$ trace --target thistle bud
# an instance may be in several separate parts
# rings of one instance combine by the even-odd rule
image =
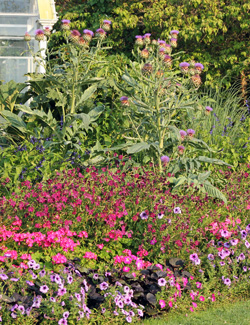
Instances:
[[[206,112],[205,110],[206,115],[209,115],[211,111],[212,113],[213,110],[214,109],[209,106],[206,106],[205,108]]]
[[[151,41],[152,45],[158,45],[158,41],[154,39],[153,41],[152,39],[152,43]]]
[[[94,35],[93,31],[86,29],[84,29],[83,32],[83,39],[87,42],[89,43],[92,39],[92,38]]]
[[[48,39],[50,37],[51,33],[50,27],[45,27],[44,30],[44,34]]]
[[[179,154],[183,155],[182,154],[184,153],[185,147],[181,145],[179,147],[178,145],[178,150]]]
[[[143,36],[144,44],[150,44],[151,42],[150,38],[151,34],[149,33],[147,33]]]
[[[129,101],[127,96],[122,96],[120,99],[122,106],[129,106]]]
[[[189,71],[189,63],[185,62],[181,62],[183,63],[179,63],[181,64],[179,65],[182,73],[185,74],[187,74]]]
[[[102,29],[107,32],[109,32],[111,29],[111,21],[107,20],[103,20]]]
[[[140,56],[145,59],[147,59],[149,56],[149,51],[147,49],[143,49],[140,53]]]
[[[171,67],[172,65],[172,61],[170,56],[169,55],[165,55],[163,59],[163,62],[166,67]]]
[[[195,87],[198,88],[201,84],[202,83],[201,78],[199,74],[196,74],[192,76],[191,79],[192,82]]]
[[[80,46],[86,48],[88,47],[88,42],[87,42],[82,38],[84,37],[79,37],[78,44]]]
[[[24,40],[28,42],[29,41],[31,40],[31,36],[27,31],[24,36]]]
[[[72,30],[70,36],[69,36],[71,41],[74,43],[78,43],[80,36],[81,35],[79,31],[75,30]]]
[[[104,39],[106,37],[106,33],[102,28],[98,28],[100,29],[97,29],[95,34],[97,38],[102,39]]]
[[[135,37],[136,39],[135,44],[139,46],[143,46],[144,42],[143,41],[143,36],[139,35],[136,35]]]
[[[147,76],[148,76],[152,73],[153,69],[152,65],[150,63],[146,63],[146,65],[145,63],[142,69],[142,73]]]
[[[159,50],[159,57],[164,58],[166,49],[164,47],[160,47]]]
[[[176,39],[177,39],[179,32],[178,30],[172,30],[170,33],[171,37],[175,38]]]
[[[197,74],[201,74],[203,69],[204,69],[204,66],[200,63],[195,63],[194,67],[195,69],[195,73]]]
[[[164,72],[163,70],[158,70],[156,73],[156,77],[159,78],[163,76]]]
[[[175,48],[177,47],[177,39],[175,38],[171,38],[170,41],[171,46]]]
[[[45,40],[44,39],[44,31],[40,29],[39,29],[35,31],[35,39],[40,42],[41,41]]]
[[[170,44],[166,44],[165,46],[166,52],[167,54],[171,54],[172,50],[171,45]]]
[[[60,22],[62,22],[61,29],[64,30],[69,30],[70,28],[70,20],[64,19]]]

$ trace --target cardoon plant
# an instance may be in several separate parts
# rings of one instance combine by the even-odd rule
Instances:
[[[186,181],[190,184],[194,183],[198,188],[214,196],[215,188],[212,194],[211,185],[207,179],[210,174],[203,174],[202,178],[197,178],[197,172],[203,162],[225,164],[221,161],[203,158],[204,150],[211,150],[205,143],[195,137],[195,130],[187,129],[187,136],[183,136],[181,120],[183,115],[188,115],[192,110],[194,115],[196,108],[201,106],[201,100],[197,94],[197,90],[201,83],[202,63],[196,63],[194,67],[194,75],[189,68],[190,64],[183,61],[178,67],[174,67],[177,54],[172,54],[172,49],[177,46],[178,31],[171,31],[175,38],[171,37],[170,44],[158,39],[158,44],[151,42],[149,33],[141,37],[137,35],[135,43],[135,56],[138,60],[131,63],[122,77],[123,84],[117,84],[122,92],[121,103],[124,107],[124,99],[126,95],[126,106],[123,111],[131,123],[123,135],[127,142],[125,146],[129,155],[145,150],[148,155],[144,155],[143,162],[147,163],[151,158],[157,163],[160,171],[167,170],[177,176],[171,179],[176,187]],[[185,143],[185,151],[178,148]],[[225,200],[218,191],[216,195]],[[170,158],[167,164],[165,156]],[[201,187],[204,182],[206,189]],[[195,148],[195,153],[189,148]],[[186,154],[190,156],[191,151],[192,155],[189,159]]]

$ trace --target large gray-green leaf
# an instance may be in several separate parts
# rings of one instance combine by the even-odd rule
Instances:
[[[231,167],[232,167],[231,165],[221,160],[213,158],[211,158],[204,156],[199,156],[197,159],[202,162],[213,164],[221,165],[225,165]]]
[[[76,104],[76,108],[80,105],[85,101],[89,99],[95,92],[97,90],[97,86],[98,85],[94,84],[92,85],[85,90]]]
[[[145,142],[140,142],[142,143],[138,143],[133,145],[127,149],[127,153],[130,154],[137,153],[143,150],[148,150],[150,148],[150,144],[149,144]]]
[[[206,148],[208,151],[213,152],[215,151],[211,149],[205,142],[201,140],[196,138],[192,138],[189,142],[189,144],[197,149],[202,149]]]
[[[96,120],[103,112],[105,110],[105,106],[103,105],[99,105],[101,106],[98,106],[91,110],[88,114],[91,120],[91,122]]]
[[[215,187],[210,183],[207,181],[204,183],[203,184],[202,191],[205,192],[207,192],[209,196],[211,196],[215,198],[217,198],[223,201],[227,206],[227,200],[225,196],[220,190]]]
[[[3,110],[5,111],[1,111],[0,113],[5,119],[9,124],[10,127],[13,127],[17,129],[23,133],[26,133],[27,131],[27,127],[25,123],[20,116],[9,111]]]

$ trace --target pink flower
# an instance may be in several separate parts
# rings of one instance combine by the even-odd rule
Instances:
[[[169,307],[173,307],[173,305],[172,301],[169,301],[168,303]]]
[[[132,260],[129,256],[125,256],[127,257],[124,257],[123,262],[126,264],[131,264]]]
[[[193,305],[196,309],[197,305],[195,302],[192,302]]]
[[[59,264],[67,262],[67,258],[63,255],[59,253],[57,255],[53,256],[52,255],[52,260],[53,260],[55,264]]]
[[[202,283],[198,282],[196,282],[196,287],[198,288],[202,288]]]
[[[200,295],[199,300],[203,302],[205,299],[202,295],[201,297]]]
[[[161,264],[157,264],[154,266],[159,267],[162,271],[163,267]]]
[[[161,308],[164,308],[166,305],[165,301],[163,300],[159,300],[159,304]]]
[[[95,253],[91,252],[86,252],[84,256],[82,257],[84,258],[91,259],[95,259],[96,260],[97,259],[97,255]]]
[[[97,244],[97,246],[99,249],[103,249],[104,245],[105,244]]]
[[[130,270],[130,268],[126,266],[123,267],[123,272],[129,272]]]
[[[193,308],[191,307],[190,306],[190,311],[193,312],[194,312]]]

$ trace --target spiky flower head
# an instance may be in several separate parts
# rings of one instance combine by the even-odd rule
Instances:
[[[51,33],[51,31],[50,27],[45,27],[44,30],[44,34],[47,38],[50,37]]]
[[[195,87],[198,88],[201,84],[202,83],[201,78],[199,74],[196,74],[192,76],[191,79],[192,82]]]
[[[162,58],[164,58],[166,49],[164,48],[166,47],[160,47],[159,50],[159,56]]]
[[[185,74],[187,74],[189,70],[189,65],[190,67],[189,63],[185,62],[181,62],[179,65],[182,73]]]
[[[31,39],[31,35],[27,32],[26,31],[24,38],[25,41],[30,41]]]
[[[172,63],[172,60],[170,56],[169,55],[165,55],[163,59],[164,65],[167,67],[171,67]]]
[[[150,63],[146,63],[146,65],[145,63],[142,69],[142,73],[147,76],[148,76],[152,73],[153,69],[152,65]]]
[[[129,106],[129,101],[127,96],[122,96],[120,99],[122,105],[125,106]]]
[[[102,39],[104,39],[106,37],[106,33],[102,28],[98,28],[100,29],[97,29],[95,34],[97,38]]]
[[[140,53],[140,56],[145,59],[147,59],[149,56],[149,51],[147,49],[143,49]]]
[[[179,133],[181,137],[182,140],[184,140],[187,134],[186,131],[182,130],[180,130]]]
[[[194,67],[195,69],[195,73],[197,74],[201,74],[201,73],[204,68],[204,66],[200,63],[195,63]]]
[[[170,44],[165,44],[166,53],[169,54],[171,54],[172,50],[172,48]]]
[[[88,43],[86,40],[85,41],[83,37],[79,37],[78,44],[78,45],[82,47],[87,48],[89,44]]]
[[[172,30],[171,32],[170,30],[170,34],[173,38],[177,39],[179,32],[178,30]]]
[[[187,134],[191,139],[195,133],[196,132],[192,129],[188,129],[187,132]]]
[[[156,73],[156,77],[159,78],[163,76],[164,72],[163,70],[158,70]]]
[[[64,19],[60,22],[62,22],[61,29],[64,30],[69,30],[70,28],[70,20]]]
[[[205,111],[206,115],[209,115],[211,111],[212,113],[213,110],[214,109],[209,106],[207,106],[205,107],[206,113]]]
[[[151,40],[150,39],[151,34],[149,33],[147,33],[143,36],[144,44],[150,44]]]
[[[171,46],[175,48],[177,47],[177,39],[175,38],[171,38],[170,41]]]
[[[158,39],[158,43],[160,47],[165,47],[166,43],[166,41]]]
[[[35,39],[40,42],[41,41],[45,40],[44,39],[44,31],[40,29],[39,29],[35,31]]]
[[[92,39],[92,38],[94,35],[93,31],[86,29],[84,29],[83,32],[83,38],[86,42],[90,42]]]
[[[72,30],[70,36],[71,41],[74,43],[78,43],[79,39],[81,35],[79,31],[77,30]]]
[[[168,156],[163,156],[160,158],[163,165],[164,166],[166,166],[169,162],[170,160]]]
[[[185,149],[185,147],[181,145],[179,146],[178,147],[178,152],[181,154],[183,154]]]
[[[107,32],[111,30],[111,21],[109,20],[103,20],[102,29]]]
[[[139,46],[141,46],[145,43],[143,41],[143,36],[139,35],[136,35],[135,37],[136,39],[135,44]]]

